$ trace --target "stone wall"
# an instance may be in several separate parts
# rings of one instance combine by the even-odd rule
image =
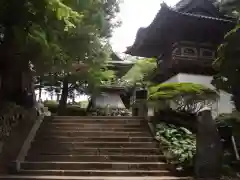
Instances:
[[[19,124],[18,126],[13,129],[10,136],[4,140],[4,143],[2,147],[2,151],[0,154],[0,174],[5,174],[8,172],[10,163],[16,160],[17,157],[19,152],[20,152],[22,146],[35,121],[31,118],[24,118]]]

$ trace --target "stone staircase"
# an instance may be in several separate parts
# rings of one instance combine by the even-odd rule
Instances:
[[[0,179],[52,179],[56,180],[61,179],[94,179],[103,180],[112,179],[125,180],[132,179],[136,180],[147,179],[172,180],[189,179],[175,176],[168,169],[168,165],[164,162],[164,158],[157,147],[157,142],[154,141],[147,124],[143,119],[135,117],[56,117],[51,120],[44,120],[38,131],[25,160],[21,164],[19,172],[15,175],[0,177]]]

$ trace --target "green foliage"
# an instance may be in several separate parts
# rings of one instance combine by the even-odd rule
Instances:
[[[224,2],[220,5],[220,9],[222,12],[231,16],[240,17],[240,2],[237,0],[224,0]]]
[[[239,132],[240,126],[240,113],[237,111],[232,113],[228,113],[220,114],[216,119],[216,121],[218,125],[219,126],[225,127],[224,126],[232,127],[233,131],[233,134],[239,137],[240,137],[240,130]]]
[[[45,102],[44,100],[44,105],[47,106],[54,106],[58,105],[58,102],[53,100],[46,100]]]
[[[190,83],[168,83],[164,84],[160,84],[156,86],[153,86],[149,88],[149,99],[152,100],[156,100],[173,99],[180,96],[198,96],[200,100],[201,98],[205,99],[207,95],[207,97],[211,97],[215,98],[217,97],[217,93],[213,90],[204,86],[205,85]]]
[[[240,113],[236,111],[236,112],[231,113],[227,113],[221,114],[216,118],[217,121],[222,122],[228,122],[228,124],[237,123],[239,123],[240,125]]]
[[[155,103],[158,108],[159,105],[166,108],[174,108],[174,110],[178,111],[182,111],[190,113],[196,113],[200,110],[205,106],[212,106],[214,102],[218,99],[218,93],[213,90],[204,86],[205,85],[190,83],[165,83],[167,84],[162,84],[150,87],[149,90],[149,101],[151,101],[155,102]],[[174,107],[168,107],[169,102],[171,102]]]
[[[238,60],[240,56],[239,44],[240,36],[240,26],[239,24],[236,28],[231,31],[225,36],[225,40],[224,43],[219,46],[218,51],[218,58],[215,60],[213,65],[215,69],[219,71],[219,74],[215,76],[213,83],[217,88],[222,89],[230,93],[233,93],[233,89],[236,85],[235,84],[239,82],[240,74],[237,69],[240,67],[240,64]]]
[[[71,67],[73,62],[81,62],[90,66],[94,65],[95,66],[94,70],[97,71],[103,67],[108,55],[106,44],[107,40],[111,35],[113,28],[119,24],[112,21],[119,10],[119,0],[105,1],[99,0],[95,1],[91,0],[73,0],[69,1],[63,0],[45,0],[41,1],[25,0],[14,1],[12,0],[4,0],[0,2],[0,27],[2,36],[0,48],[5,51],[0,51],[6,53],[11,52],[11,54],[17,54],[16,57],[11,56],[12,61],[14,61],[21,57],[21,60],[28,59],[34,66],[36,73],[41,75],[45,72],[56,72],[62,75],[74,71]],[[2,56],[10,58],[10,53]],[[7,46],[12,44],[14,42],[14,48]],[[7,48],[11,48],[9,52]]]
[[[127,82],[132,85],[136,84],[137,83],[146,83],[150,81],[149,77],[153,71],[157,68],[156,60],[154,59],[139,59],[141,60],[137,60],[135,65],[127,72],[127,74],[122,77],[122,80]]]
[[[39,35],[32,44],[36,46],[36,49],[41,49],[38,55],[38,58],[35,62],[35,68],[38,74],[41,75],[42,83],[49,90],[60,92],[63,82],[67,77],[68,89],[67,96],[72,95],[74,91],[81,93],[89,93],[93,89],[100,84],[102,80],[107,80],[115,77],[113,71],[110,71],[106,68],[107,62],[110,58],[111,49],[108,43],[108,38],[111,36],[113,28],[119,24],[112,21],[119,11],[119,0],[105,1],[99,0],[95,1],[91,0],[84,0],[60,1],[61,3],[56,5],[59,0],[55,0],[53,11],[57,13],[57,18],[52,20],[49,28],[45,29],[35,27],[32,32]],[[57,22],[60,20],[64,21],[69,26],[63,29],[61,25]],[[65,20],[65,17],[68,17],[74,22],[72,24]],[[79,14],[75,18],[70,18],[77,12]],[[73,9],[75,12],[68,12],[69,8]],[[46,74],[44,72],[52,71]]]
[[[107,106],[104,108],[96,108],[92,110],[90,110],[91,114],[91,115],[96,116],[129,116],[131,115],[129,110],[128,109],[116,108],[111,108]]]
[[[162,123],[157,125],[156,133],[156,137],[160,142],[168,161],[173,164],[184,167],[188,167],[193,165],[193,158],[196,152],[196,138],[188,129],[181,127],[177,127],[173,125]]]
[[[239,87],[240,77],[240,60],[239,62],[240,54],[239,44],[240,40],[240,27],[239,22],[235,24],[237,26],[225,35],[224,41],[220,46],[219,45],[217,58],[213,64],[213,66],[219,73],[214,77],[213,81],[213,85],[214,85],[219,89],[221,89],[231,94],[233,94],[233,100],[238,111],[239,109],[240,111],[240,97],[239,93],[240,89]],[[240,6],[239,1],[235,0],[232,1],[227,1],[227,3],[222,5],[222,8],[227,10],[229,12],[236,12],[239,19]]]

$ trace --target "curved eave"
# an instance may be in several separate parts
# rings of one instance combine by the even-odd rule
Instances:
[[[118,61],[110,61],[108,65],[108,69],[115,71],[117,76],[118,77],[120,78],[121,77],[127,72],[131,69],[134,64],[134,63],[127,62],[121,61],[122,62]]]
[[[155,48],[154,47],[150,48],[151,45],[146,45],[146,40],[148,40],[149,36],[151,36],[150,32],[149,34],[150,29],[154,28],[157,26],[161,25],[163,20],[162,17],[164,16],[165,10],[165,6],[167,7],[167,5],[163,5],[159,11],[152,22],[148,27],[144,28],[143,27],[139,28],[138,32],[137,32],[135,40],[133,45],[127,48],[128,49],[124,52],[127,54],[134,56],[147,57],[147,58],[156,57],[159,55],[154,52],[151,51]],[[158,28],[157,30],[159,31],[160,29]],[[161,26],[160,27],[161,29]],[[150,49],[152,50],[149,50]],[[153,55],[154,54],[156,55]]]
[[[202,25],[204,28],[204,24],[208,23],[212,24],[221,29],[222,32],[218,33],[220,34],[225,33],[235,26],[235,22],[228,19],[224,19],[212,17],[201,15],[186,13],[179,12],[172,9],[165,5],[164,4],[151,24],[141,32],[139,36],[139,32],[133,45],[127,49],[126,53],[134,56],[149,57],[156,57],[161,54],[168,41],[170,41],[170,39],[174,40],[176,34],[179,33],[179,29],[175,27],[187,27],[185,28],[194,27],[195,22]]]

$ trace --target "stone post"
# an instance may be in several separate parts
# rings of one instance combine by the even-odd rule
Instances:
[[[148,93],[146,89],[144,88],[138,88],[140,89],[135,90],[133,106],[132,108],[133,112],[133,116],[147,117],[148,113],[147,99],[147,95]]]
[[[222,162],[222,145],[220,140],[220,136],[214,121],[212,117],[211,110],[208,108],[203,108],[199,113],[197,119],[197,143],[197,150],[195,160],[195,175],[197,180],[200,179],[208,180],[216,179],[220,179]]]

